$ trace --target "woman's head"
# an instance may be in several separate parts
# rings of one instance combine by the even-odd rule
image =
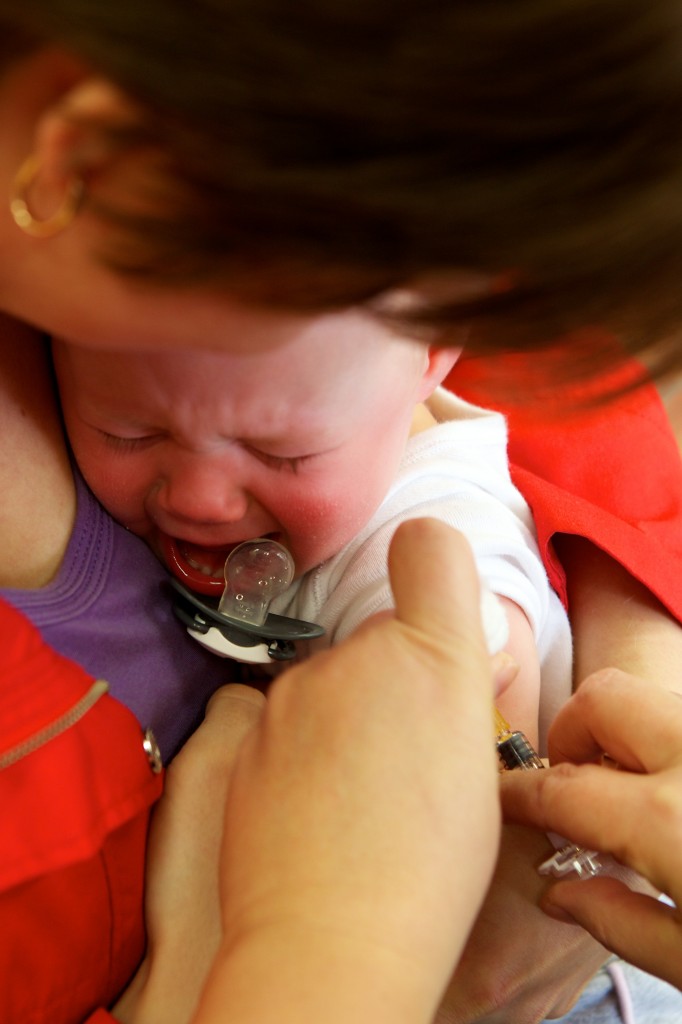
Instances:
[[[69,104],[69,90],[62,95],[62,150],[87,184],[86,210],[116,225],[97,241],[98,255],[137,281],[218,286],[248,302],[317,308],[357,304],[413,279],[463,268],[505,281],[472,305],[446,295],[432,314],[438,324],[477,318],[485,329],[473,333],[470,344],[494,350],[546,340],[548,332],[587,321],[607,323],[634,337],[675,328],[682,316],[678,282],[682,265],[682,29],[677,5],[667,0],[535,0],[426,3],[422,0],[322,0],[294,8],[281,0],[174,0],[86,4],[79,0],[24,0],[20,10],[3,0],[0,20],[57,44],[81,62],[74,89],[94,75],[122,90],[121,107]]]

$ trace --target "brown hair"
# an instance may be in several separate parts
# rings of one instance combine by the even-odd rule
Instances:
[[[0,0],[0,21],[60,43],[124,89],[149,115],[121,138],[120,145],[157,147],[166,155],[166,180],[181,182],[167,216],[140,219],[114,211],[122,243],[106,255],[120,270],[158,280],[219,280],[247,299],[309,308],[360,302],[418,275],[464,268],[486,273],[509,272],[505,284],[484,299],[468,303],[441,301],[422,310],[414,320],[441,328],[471,321],[470,345],[475,351],[532,350],[560,332],[588,323],[604,324],[659,369],[682,360],[676,337],[682,323],[682,15],[678,0],[301,0],[67,0]],[[598,345],[584,355],[588,364],[596,360]]]

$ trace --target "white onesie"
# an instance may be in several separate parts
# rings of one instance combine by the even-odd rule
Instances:
[[[271,604],[271,611],[318,623],[326,628],[325,636],[311,644],[311,650],[333,645],[349,635],[370,615],[393,606],[386,563],[389,543],[400,521],[429,515],[460,529],[471,544],[483,585],[495,594],[512,600],[525,612],[533,631],[541,668],[540,747],[544,751],[547,726],[571,692],[571,637],[567,616],[556,593],[551,589],[538,550],[531,513],[519,491],[512,484],[508,467],[506,422],[500,414],[472,406],[441,388],[425,403],[439,425],[410,437],[397,475],[387,495],[365,528],[341,551],[294,582],[287,592]],[[494,617],[488,619],[488,638],[497,628]]]

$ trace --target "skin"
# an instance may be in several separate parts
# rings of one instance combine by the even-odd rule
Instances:
[[[668,893],[679,907],[682,900],[682,890],[677,853],[682,836],[682,742],[682,705],[677,694],[647,685],[641,679],[613,670],[605,670],[590,677],[557,716],[550,733],[551,756],[557,766],[540,773],[512,773],[503,779],[502,796],[506,816],[541,829],[553,829],[579,843],[609,853],[650,880],[661,891]],[[586,928],[607,947],[638,966],[682,988],[682,924],[679,911],[658,902],[654,897],[631,891],[622,881],[604,877],[581,882],[567,881],[553,884],[542,898],[544,912],[561,921]],[[613,760],[606,766],[600,762],[605,752]]]
[[[499,830],[496,762],[488,739],[491,727],[491,670],[478,615],[477,574],[464,538],[435,520],[417,520],[401,525],[391,547],[390,570],[396,610],[368,621],[347,643],[310,659],[279,677],[267,699],[238,687],[227,687],[213,699],[208,719],[169,769],[169,790],[174,800],[155,821],[150,847],[159,860],[150,879],[148,916],[151,950],[145,972],[114,1012],[126,1024],[181,1020],[201,985],[187,962],[185,936],[194,936],[199,948],[212,947],[205,930],[196,931],[196,907],[206,902],[216,908],[216,866],[220,844],[215,823],[204,833],[201,822],[227,791],[226,837],[221,856],[223,934],[216,963],[193,1024],[255,1022],[275,1017],[305,1022],[430,1022],[492,873]],[[225,724],[247,737],[237,753],[222,740]],[[478,767],[470,786],[460,785],[462,765],[475,758]],[[204,835],[202,845],[178,857],[189,836]],[[186,955],[179,974],[173,967],[174,953]],[[315,699],[324,678],[325,700]]]
[[[142,351],[163,347],[203,347],[218,350],[226,344],[251,346],[255,339],[245,332],[233,333],[239,306],[207,290],[157,292],[117,278],[97,264],[94,254],[103,229],[85,206],[70,228],[52,240],[35,240],[18,231],[3,203],[0,207],[0,309],[16,318],[82,345],[103,348],[135,348]],[[536,926],[537,881],[522,845],[509,833],[519,852],[514,921],[504,895],[510,881],[500,874],[491,891],[492,908],[496,895],[507,915],[503,964],[495,947],[500,970],[493,978],[484,942],[490,927],[483,925],[468,965],[468,981],[456,980],[447,992],[443,1020],[504,1020],[506,1024],[525,1024],[543,1017],[542,1007],[563,1012],[567,999],[593,971],[596,945],[571,929],[548,920],[544,930]],[[4,145],[0,149],[0,185],[8,195],[17,169],[29,153],[37,154],[43,171],[31,190],[32,208],[44,217],[55,209],[65,191],[72,159],[90,161],[104,186],[118,193],[116,198],[130,194],[136,169],[120,180],[106,173],[106,154],[97,153],[83,128],[75,130],[65,121],[67,113],[129,115],[125,102],[111,87],[93,81],[84,69],[59,52],[50,50],[18,63],[0,83],[0,120]],[[527,996],[517,985],[530,960],[539,966],[535,986]],[[59,564],[54,554],[46,553],[35,565],[35,585]],[[36,484],[40,522],[49,520],[51,513],[49,495]],[[618,637],[614,637],[611,651],[604,652],[609,662],[618,658]],[[7,539],[20,564],[22,555],[14,534]],[[8,478],[17,471],[10,458],[3,468]],[[265,348],[272,338],[269,332],[256,340]],[[17,459],[22,471],[33,462]],[[626,607],[621,621],[626,632],[628,627]],[[26,518],[25,510],[17,510],[16,519]],[[272,324],[280,322],[279,314],[272,312]],[[61,543],[67,531],[62,530],[57,540]],[[42,447],[38,437],[32,449]],[[567,952],[573,957],[567,967]]]
[[[290,550],[299,576],[338,552],[359,532],[381,503],[397,471],[411,429],[414,408],[442,380],[456,358],[456,352],[428,349],[416,342],[400,341],[361,313],[352,312],[312,318],[295,334],[284,316],[278,333],[287,340],[261,351],[255,342],[250,352],[107,353],[58,342],[53,349],[66,427],[76,459],[92,490],[115,519],[147,541],[163,560],[165,537],[175,538],[180,549],[215,568],[219,594],[224,584],[221,567],[233,545],[269,534]],[[256,337],[264,314],[254,309],[249,337]]]
[[[682,629],[650,592],[605,553],[582,538],[563,536],[557,539],[556,546],[563,563],[572,566],[568,579],[569,603],[572,627],[579,640],[574,651],[574,676],[576,685],[606,665],[613,665],[651,684],[682,692],[682,682],[679,678],[678,667],[682,658]]]
[[[666,404],[669,416],[679,444],[682,451],[682,390],[680,387],[680,378],[679,374],[675,377],[674,386],[670,394],[665,394]]]
[[[45,371],[45,351],[32,330],[0,314],[0,429],[4,439],[3,456],[0,460],[0,486],[4,495],[0,511],[0,524],[4,541],[0,572],[0,586],[26,589],[43,586],[51,580],[61,563],[75,520],[76,505],[74,483],[63,438],[54,390]],[[32,517],[27,516],[27,509],[32,509]]]

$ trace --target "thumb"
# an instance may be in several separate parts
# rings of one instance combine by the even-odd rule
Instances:
[[[462,639],[473,642],[485,651],[480,612],[480,584],[471,549],[465,538],[450,526],[434,519],[424,518],[406,521],[395,532],[389,553],[389,568],[397,618],[405,624],[449,645]]]
[[[679,955],[682,938],[682,927],[676,910],[652,897],[632,891],[621,881],[607,877],[585,880],[561,882],[549,889],[542,901],[542,908],[549,916],[565,922],[578,924],[587,930],[605,947],[641,969],[663,978],[677,987],[682,986],[682,966]]]
[[[236,751],[245,736],[259,720],[266,703],[266,697],[257,689],[241,684],[227,684],[216,691],[209,700],[202,729],[209,729],[214,733],[220,733],[221,743],[228,749]]]
[[[442,684],[448,693],[450,713],[456,718],[460,754],[469,749],[476,758],[480,772],[486,771],[497,789],[497,759],[494,753],[492,717],[493,695],[491,660],[487,650],[481,620],[479,579],[471,549],[462,535],[442,522],[426,518],[404,522],[396,532],[389,554],[389,567],[397,621],[409,629],[417,643],[422,684],[429,680]]]

